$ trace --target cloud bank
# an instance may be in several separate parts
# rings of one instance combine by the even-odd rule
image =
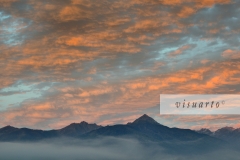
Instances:
[[[125,123],[134,119],[143,113],[147,113],[162,122],[174,126],[188,127],[210,125],[227,125],[238,126],[240,118],[225,117],[225,123],[220,122],[217,124],[206,116],[201,122],[187,121],[180,121],[188,118],[174,118],[158,117],[159,93],[189,93],[236,94],[240,93],[239,83],[240,79],[239,46],[239,27],[240,22],[239,11],[240,2],[235,0],[209,0],[199,1],[179,0],[169,1],[165,0],[143,1],[136,0],[130,1],[103,0],[97,3],[93,0],[68,0],[50,1],[12,0],[8,1],[0,0],[0,49],[1,53],[0,60],[0,103],[0,125],[4,126],[9,124],[19,127],[41,128],[45,129],[62,127],[72,122],[78,122],[84,120],[90,122],[96,122],[104,125],[108,124]]]
[[[112,159],[116,160],[131,159],[137,159],[141,160],[148,159],[159,159],[179,160],[190,159],[199,160],[204,158],[208,160],[215,159],[238,159],[240,153],[232,149],[215,149],[208,151],[202,152],[196,149],[196,153],[192,153],[188,151],[182,152],[184,149],[181,149],[182,151],[175,151],[167,150],[160,145],[152,143],[143,143],[133,139],[127,139],[108,137],[103,138],[95,140],[88,140],[66,139],[60,139],[52,140],[47,142],[25,143],[1,143],[0,158],[9,160],[20,159],[29,160],[33,159],[40,160],[40,159],[63,160],[67,159],[72,160],[77,160],[84,159],[88,160],[97,159],[101,160]]]

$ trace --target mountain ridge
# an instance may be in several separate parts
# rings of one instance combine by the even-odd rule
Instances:
[[[203,134],[209,135],[209,136],[224,140],[225,141],[235,144],[239,146],[240,146],[240,128],[236,128],[225,126],[227,127],[224,127],[220,128],[215,131],[210,131],[209,129],[203,128],[199,130],[196,130],[196,132]]]
[[[173,128],[168,127],[161,124],[156,121],[152,118],[145,114],[144,114],[132,122],[125,124],[121,124],[109,126],[101,126],[94,123],[90,124],[84,121],[77,123],[72,123],[69,125],[60,129],[47,131],[34,129],[24,128],[17,128],[10,126],[6,126],[0,129],[0,141],[38,141],[44,139],[64,137],[81,138],[81,139],[92,138],[96,138],[104,136],[121,137],[125,137],[136,138],[142,140],[152,141],[156,142],[169,141],[194,141],[200,139],[206,139],[209,141],[218,141],[218,139],[215,139],[205,134],[202,134],[189,129]]]

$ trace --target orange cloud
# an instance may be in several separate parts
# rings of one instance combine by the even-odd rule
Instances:
[[[239,75],[240,66],[238,62],[239,56],[239,51],[230,49],[237,46],[231,42],[239,32],[238,27],[230,25],[237,23],[226,23],[233,18],[236,11],[230,14],[218,12],[219,8],[213,10],[214,14],[204,10],[216,4],[229,4],[229,7],[234,7],[230,0],[199,0],[195,1],[165,0],[104,1],[74,0],[66,2],[50,1],[46,3],[42,1],[24,1],[21,5],[31,6],[29,11],[11,1],[1,0],[0,7],[14,19],[19,18],[31,22],[27,28],[16,32],[13,39],[24,39],[20,45],[13,45],[0,41],[1,54],[0,59],[0,90],[10,86],[14,87],[21,83],[28,84],[50,83],[54,85],[45,84],[51,89],[42,91],[41,97],[36,99],[23,101],[18,107],[10,108],[0,112],[1,125],[11,124],[15,126],[48,127],[61,127],[75,121],[85,120],[91,122],[98,122],[103,124],[124,122],[132,120],[144,112],[158,114],[158,110],[152,111],[151,107],[159,105],[159,93],[239,93],[238,85],[240,80]],[[229,49],[222,52],[220,47],[210,48],[212,53],[200,48],[196,61],[190,58],[181,59],[181,55],[195,46],[185,44],[191,40],[196,42],[205,39],[210,39],[216,42],[220,41],[229,48]],[[180,45],[178,49],[165,55],[160,53],[161,50],[168,49]],[[224,60],[218,61],[213,58],[220,52]],[[121,115],[118,117],[101,119],[103,117],[109,117],[109,115]],[[213,121],[212,117],[207,117],[204,121]],[[1,35],[11,37],[2,30]],[[129,117],[124,113],[136,114]],[[233,32],[228,32],[226,28],[231,28]],[[191,60],[193,66],[187,66]],[[10,24],[6,23],[7,28]],[[192,123],[191,119],[187,122]],[[41,90],[40,86],[37,90]]]
[[[204,59],[200,61],[200,63],[205,64],[206,64],[211,61],[207,59]]]
[[[6,7],[10,7],[12,3],[17,2],[17,0],[0,0],[1,6]]]
[[[195,13],[196,9],[195,11],[192,7],[183,7],[179,13],[178,14],[179,17],[184,18],[188,17],[194,13]]]
[[[227,58],[233,59],[237,59],[240,58],[240,51],[236,50],[226,49],[228,50],[226,50],[222,53],[222,57]]]
[[[216,93],[219,87],[224,87],[227,85],[237,85],[240,79],[236,79],[232,78],[240,75],[238,63],[232,62],[217,62],[215,63],[210,63],[206,66],[188,70],[183,70],[163,75],[139,78],[126,81],[123,83],[108,83],[98,84],[90,87],[88,86],[77,88],[73,86],[63,87],[57,87],[58,92],[50,98],[46,97],[45,102],[26,103],[24,108],[11,109],[1,113],[1,117],[7,120],[2,122],[3,123],[19,124],[21,122],[17,123],[19,117],[25,117],[25,120],[22,120],[21,125],[33,126],[41,122],[45,122],[51,119],[58,119],[57,122],[48,123],[51,127],[56,128],[65,124],[70,121],[82,119],[91,122],[97,122],[101,124],[125,122],[134,118],[113,118],[101,120],[101,116],[122,113],[134,112],[140,109],[147,109],[151,106],[156,106],[159,102],[159,94],[164,93]],[[212,121],[217,117],[210,116],[201,117],[201,121]],[[195,119],[190,118],[186,119],[181,119],[181,121],[186,122],[193,123]],[[230,63],[235,63],[238,67],[232,69]],[[69,115],[74,118],[72,120],[68,120]],[[222,119],[222,116],[218,116],[217,120]],[[232,121],[231,117],[225,118]],[[31,124],[29,121],[31,118]]]
[[[192,47],[189,45],[185,45],[183,46],[182,46],[176,50],[172,52],[169,53],[169,56],[172,57],[176,56],[180,54],[182,54],[182,52]]]
[[[210,7],[216,4],[226,4],[231,3],[231,0],[199,0],[195,1],[198,2],[196,3],[202,7]]]
[[[62,21],[66,21],[77,20],[86,18],[90,18],[92,16],[91,13],[93,13],[85,10],[83,10],[75,6],[67,6],[65,7],[60,11],[59,15],[59,19]]]

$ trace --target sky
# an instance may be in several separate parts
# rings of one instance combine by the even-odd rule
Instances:
[[[240,116],[236,115],[174,116],[159,115],[159,94],[240,94],[240,88],[240,0],[130,0],[53,0],[49,1],[43,0],[39,1],[29,0],[0,0],[0,127],[11,125],[17,127],[26,127],[44,129],[54,129],[61,128],[71,123],[85,121],[102,125],[110,125],[130,122],[143,114],[147,114],[162,124],[172,127],[189,128],[193,129],[204,128],[216,129],[225,126],[240,127]]]

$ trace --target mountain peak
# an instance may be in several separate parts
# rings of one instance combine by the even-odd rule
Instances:
[[[236,129],[232,127],[226,127],[228,126],[221,128],[216,131],[217,132],[221,132],[225,131],[226,132],[230,132]]]
[[[84,125],[89,124],[85,121],[83,121],[79,124],[86,124]]]
[[[133,122],[134,124],[139,123],[147,123],[145,122],[150,123],[159,123],[157,122],[152,118],[145,114],[143,115],[137,119]]]
[[[90,124],[84,121],[83,121],[79,123],[73,123],[57,131],[62,135],[67,136],[80,136],[80,135],[91,131],[102,127],[103,126],[99,126],[94,123],[95,124]]]
[[[198,133],[210,135],[214,133],[210,130],[206,128],[201,128],[203,129],[197,130]]]
[[[9,126],[6,126],[2,128],[0,128],[0,131],[3,132],[7,133],[10,132],[17,130],[19,129],[12,126],[8,125]]]
[[[17,129],[15,127],[8,125],[2,128],[0,129]]]
[[[226,127],[221,128],[227,130],[233,131],[231,130],[235,130],[235,128],[226,126]]]

